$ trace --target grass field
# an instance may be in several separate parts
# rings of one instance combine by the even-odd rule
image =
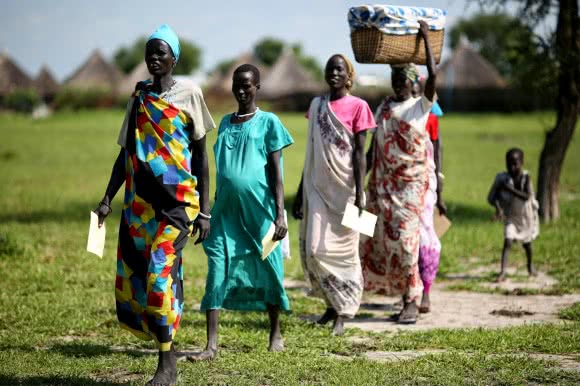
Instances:
[[[89,213],[102,197],[118,147],[115,142],[122,115],[119,110],[59,114],[38,122],[18,115],[3,115],[0,124],[0,277],[4,278],[0,295],[0,384],[47,385],[100,385],[125,384],[113,375],[128,372],[128,384],[142,384],[155,371],[156,355],[143,355],[141,348],[153,348],[150,343],[142,342],[117,327],[114,309],[114,284],[116,233],[121,205],[121,194],[114,200],[113,215],[107,221],[108,242],[103,260],[84,252]],[[344,338],[331,337],[327,329],[312,328],[297,315],[319,313],[325,308],[321,302],[304,297],[298,290],[290,290],[293,312],[282,320],[287,352],[272,355],[266,351],[267,318],[259,314],[224,312],[220,329],[220,359],[204,364],[179,363],[180,384],[314,384],[579,384],[580,373],[559,371],[553,363],[520,355],[524,353],[578,353],[580,349],[580,317],[578,306],[561,314],[567,322],[560,325],[529,326],[499,330],[441,330],[424,333],[374,334],[349,330]],[[502,242],[502,225],[491,222],[493,211],[484,201],[495,173],[504,169],[504,151],[516,145],[525,150],[525,165],[537,183],[537,165],[545,131],[554,123],[553,113],[517,115],[447,115],[440,121],[444,148],[445,197],[454,227],[444,236],[440,275],[463,272],[481,266],[498,266]],[[560,280],[552,294],[580,291],[580,147],[577,134],[569,148],[561,182],[561,221],[542,226],[540,238],[534,243],[536,267]],[[177,347],[202,347],[205,343],[204,317],[193,308],[201,300],[207,263],[201,248],[190,243],[185,251],[186,311],[176,342]],[[306,121],[301,114],[281,114],[296,143],[284,153],[287,208],[292,201],[300,176],[305,146]],[[356,355],[367,350],[414,350],[445,349],[446,353],[429,355],[416,360],[386,364],[370,361]],[[297,243],[298,223],[290,220],[292,259],[286,262],[286,276],[302,278]],[[524,253],[515,248],[509,265],[525,267]],[[461,289],[483,290],[476,279],[462,283]],[[360,344],[348,339],[354,335],[372,338]],[[337,360],[336,355],[354,356],[354,360]],[[214,144],[214,131],[208,137],[208,144]]]

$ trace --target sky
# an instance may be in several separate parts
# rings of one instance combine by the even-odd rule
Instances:
[[[238,56],[249,51],[257,41],[268,36],[278,38],[291,43],[300,42],[304,53],[315,57],[322,66],[333,53],[343,53],[353,60],[347,17],[348,8],[366,3],[340,0],[253,0],[237,1],[229,0],[213,1],[175,0],[171,1],[123,0],[3,0],[0,15],[0,52],[7,52],[30,76],[36,76],[42,64],[46,64],[60,82],[71,75],[88,57],[96,47],[110,60],[118,47],[131,45],[139,36],[149,36],[159,24],[167,23],[182,37],[192,41],[202,49],[202,70],[209,71],[220,61]],[[459,19],[480,11],[476,0],[415,0],[411,1],[389,0],[387,4],[420,6],[441,8],[447,10],[447,27],[451,26]],[[384,74],[384,66],[356,64],[358,74]],[[443,57],[449,54],[449,49],[444,49]]]

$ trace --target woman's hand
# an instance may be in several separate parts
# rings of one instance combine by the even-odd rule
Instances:
[[[418,21],[419,25],[419,34],[425,38],[428,34],[429,28],[428,24],[423,20],[420,20]]]
[[[198,216],[193,224],[193,230],[190,237],[194,237],[196,233],[200,232],[197,239],[194,243],[196,245],[204,241],[208,237],[210,230],[210,223],[209,219],[203,218]]]
[[[303,219],[303,203],[302,196],[301,194],[297,194],[293,203],[292,210],[292,214],[294,218],[299,220]]]
[[[442,215],[446,215],[447,211],[447,208],[442,198],[438,198],[436,204],[436,206],[441,216]]]
[[[283,214],[282,216],[278,215],[274,222],[275,227],[275,231],[272,240],[276,241],[281,240],[286,236],[287,232],[287,227]]]
[[[102,227],[103,224],[105,219],[112,211],[112,210],[108,204],[104,202],[100,202],[94,211],[95,215],[96,213],[98,217],[98,228]]]

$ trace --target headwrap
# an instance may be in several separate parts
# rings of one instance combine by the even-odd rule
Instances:
[[[346,86],[349,91],[352,87],[354,83],[355,73],[354,67],[350,60],[344,55],[342,54],[336,54],[332,56],[337,56],[341,58],[344,61],[346,68],[348,79],[349,80],[346,85]]]
[[[431,111],[432,113],[438,117],[440,117],[444,115],[444,114],[442,110],[437,101],[436,100],[433,104]]]
[[[391,65],[392,74],[402,73],[404,75],[413,83],[417,82],[419,78],[419,73],[417,68],[415,64],[411,63],[405,63],[407,64]]]
[[[156,31],[149,37],[147,41],[155,39],[163,40],[165,42],[169,45],[171,49],[176,62],[178,61],[180,53],[180,46],[178,37],[174,31],[172,30],[170,26],[166,24],[162,24],[162,25],[158,27]]]

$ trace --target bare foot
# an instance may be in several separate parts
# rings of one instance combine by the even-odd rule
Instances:
[[[334,322],[332,334],[334,336],[340,336],[344,334],[344,320],[342,316],[338,315]]]
[[[419,307],[419,313],[429,313],[430,311],[430,304],[431,306],[430,300],[429,293],[427,293],[423,292],[423,294],[420,306]]]
[[[507,274],[504,272],[500,272],[500,273],[496,279],[495,281],[496,283],[500,283],[505,281],[507,277]]]
[[[399,324],[415,324],[417,320],[418,312],[418,308],[415,302],[413,301],[405,304],[403,309],[399,315],[397,322]]]
[[[316,324],[320,325],[324,325],[331,321],[331,320],[335,320],[337,318],[337,314],[335,310],[332,308],[327,308],[325,312],[321,317],[321,318],[317,320]]]
[[[156,372],[154,376],[151,380],[146,383],[146,386],[170,386],[175,385],[177,378],[176,358],[173,350],[166,352],[160,352],[158,366]]]
[[[199,352],[185,358],[189,361],[194,362],[206,361],[210,361],[216,358],[218,353],[217,349],[215,349],[207,348],[205,351]]]
[[[268,346],[268,351],[273,352],[280,352],[284,351],[284,343],[281,335],[277,335],[270,338],[269,347]]]

